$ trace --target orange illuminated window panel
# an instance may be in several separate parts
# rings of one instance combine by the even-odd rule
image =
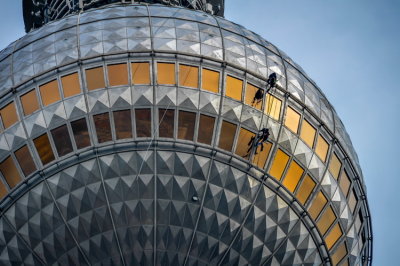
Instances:
[[[108,65],[107,67],[108,73],[108,77],[109,85],[112,86],[116,86],[127,85],[128,83],[128,73],[127,64],[123,63],[124,64],[118,64]]]
[[[334,265],[338,265],[338,264],[347,254],[347,250],[345,242],[342,242],[338,247],[333,255],[331,256],[332,260],[332,264]]]
[[[220,73],[216,71],[214,71],[207,69],[202,69],[202,89],[205,90],[216,93],[220,92],[219,91],[219,87]]]
[[[339,182],[341,190],[342,190],[343,194],[347,197],[348,192],[351,185],[351,181],[346,172],[346,170],[344,170],[341,175],[340,182]]]
[[[9,186],[11,188],[15,187],[17,184],[21,182],[21,177],[13,160],[11,156],[10,156],[1,163],[0,164],[0,170],[5,179]]]
[[[101,67],[92,68],[90,69],[86,69],[85,74],[86,72],[86,78],[87,88],[89,91],[98,89],[103,88],[105,88],[105,86],[104,71],[102,65]]]
[[[306,175],[299,188],[296,194],[297,197],[300,203],[301,203],[304,205],[307,201],[312,192],[316,185],[316,184],[313,180],[309,175]]]
[[[248,159],[250,154],[253,143],[252,142],[252,138],[256,137],[255,136],[255,133],[252,132],[243,128],[240,128],[239,139],[239,141],[238,141],[235,153],[240,156]]]
[[[61,80],[63,90],[64,98],[70,97],[78,94],[81,93],[81,89],[79,79],[78,73],[74,73],[62,77]]]
[[[282,176],[288,162],[289,158],[289,156],[281,150],[279,148],[277,151],[273,162],[271,168],[269,172],[271,176],[278,180],[281,180]]]
[[[333,153],[333,154],[330,161],[329,166],[329,170],[331,174],[332,174],[335,179],[338,179],[341,167],[341,165],[342,165],[340,161],[335,153]]]
[[[260,110],[262,110],[263,102],[263,98],[260,100],[256,100],[255,97],[256,93],[261,89],[257,87],[248,83],[247,82],[246,89],[245,98],[245,102],[246,104],[254,107]],[[262,89],[262,97],[264,97],[264,92]]]
[[[279,120],[280,116],[282,101],[279,99],[269,94],[267,94],[266,99],[266,101],[264,113],[272,118],[276,120]]]
[[[21,96],[21,102],[24,113],[24,115],[29,115],[39,109],[39,105],[36,93],[36,90],[33,90]]]
[[[142,84],[147,85],[151,83],[150,80],[150,65],[148,62],[144,62],[136,63],[136,62],[131,64],[132,78],[132,84]]]
[[[53,103],[61,100],[60,94],[59,91],[57,79],[52,81],[47,83],[39,87],[41,96],[42,102],[44,106],[47,106]]]
[[[157,63],[157,83],[161,85],[174,85],[176,84],[175,71],[175,64],[173,63]]]
[[[200,68],[186,65],[179,65],[179,84],[182,86],[194,88],[198,88],[199,74],[199,69]]]
[[[290,165],[284,180],[283,179],[283,184],[289,191],[294,192],[294,190],[296,189],[298,182],[299,184],[300,179],[304,172],[303,168],[298,164],[294,161],[292,161]]]
[[[14,124],[19,120],[18,117],[16,110],[15,104],[13,101],[6,106],[0,110],[0,114],[3,124],[4,128],[6,129],[13,125]]]
[[[292,108],[288,107],[287,109],[285,121],[285,126],[293,132],[297,134],[300,120],[300,114],[293,110]]]
[[[305,120],[303,120],[302,126],[300,134],[300,138],[310,147],[312,148],[313,146],[316,133],[316,129],[308,122]]]
[[[260,168],[264,168],[272,147],[272,144],[268,142],[267,143],[263,143],[263,149],[261,152],[261,146],[259,146],[258,145],[256,154],[254,154],[253,160],[253,164],[257,165]]]
[[[320,191],[314,199],[310,207],[309,208],[309,213],[311,217],[315,220],[321,212],[325,206],[327,202],[327,200],[323,193]]]
[[[326,244],[328,249],[331,249],[339,239],[342,235],[343,234],[342,229],[341,229],[339,224],[337,222],[336,224],[328,234],[326,235],[325,240]]]
[[[336,215],[335,215],[331,206],[330,205],[322,215],[319,220],[317,224],[317,226],[322,234],[324,235],[331,225],[332,225],[336,218]]]
[[[239,79],[229,76],[227,76],[226,79],[226,93],[225,91],[226,96],[234,99],[239,101],[243,100],[242,99],[243,81]]]
[[[329,145],[325,139],[320,135],[319,135],[317,140],[317,144],[315,150],[315,152],[324,163],[326,160],[327,154],[329,149]]]
[[[219,144],[219,148],[229,151],[231,151],[235,137],[236,133],[236,129],[237,127],[236,125],[226,121],[223,121],[222,123],[220,135]]]
[[[44,134],[39,137],[33,140],[35,147],[40,158],[43,164],[44,165],[49,163],[55,159],[50,143],[49,139],[47,135],[48,134]]]

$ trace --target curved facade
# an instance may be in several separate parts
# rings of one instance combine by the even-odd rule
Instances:
[[[0,53],[0,111],[1,121],[0,146],[0,208],[0,260],[5,264],[40,264],[197,265],[304,265],[370,265],[372,258],[372,230],[364,183],[356,154],[342,123],[322,92],[289,57],[259,36],[236,24],[200,11],[158,5],[126,4],[105,6],[49,23],[15,42]],[[264,127],[271,132],[267,143],[248,154],[250,140]],[[266,93],[267,79],[272,72],[278,74],[277,86]],[[254,96],[260,88],[265,96],[260,102],[253,102]]]

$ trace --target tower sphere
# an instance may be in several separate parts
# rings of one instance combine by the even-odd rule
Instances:
[[[175,1],[23,0],[24,16],[27,34],[0,52],[0,265],[7,265],[281,265],[372,265],[372,230],[365,186],[357,156],[343,124],[324,94],[296,63],[274,45],[247,29],[223,18],[224,0]]]

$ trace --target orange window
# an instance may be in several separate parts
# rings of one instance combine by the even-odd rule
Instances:
[[[42,85],[39,87],[43,106],[47,106],[53,103],[61,100],[61,99],[59,91],[57,79]]]
[[[267,94],[266,99],[266,103],[264,113],[272,118],[276,120],[279,120],[280,116],[282,101],[279,99],[269,94]]]
[[[312,192],[316,185],[316,184],[309,175],[306,175],[301,184],[296,194],[297,199],[298,197],[299,202],[303,204],[304,205],[307,201]]]
[[[91,144],[90,138],[88,130],[87,123],[85,118],[83,118],[78,120],[71,122],[71,126],[77,148],[80,149],[90,146]]]
[[[219,84],[220,74],[219,72],[203,68],[202,71],[202,89],[205,90],[216,93],[220,92],[219,91]]]
[[[320,191],[314,199],[310,207],[309,208],[309,213],[311,217],[315,220],[321,212],[325,206],[327,202],[327,200],[323,193]]]
[[[0,114],[3,124],[4,128],[6,129],[13,125],[14,124],[19,120],[18,117],[16,110],[15,104],[13,101],[6,106],[0,110]]]
[[[255,97],[260,88],[257,87],[248,83],[246,85],[245,102],[246,104],[254,107],[260,110],[262,110],[264,94],[264,92],[262,89],[262,99],[260,100],[255,99]]]
[[[236,133],[236,129],[237,127],[236,125],[226,121],[223,121],[222,123],[220,135],[219,143],[218,147],[225,150],[230,151],[232,150],[232,148]]]
[[[151,110],[149,109],[136,109],[135,111],[136,131],[136,136],[139,137],[150,137],[152,136],[151,127],[152,129],[151,122]]]
[[[175,71],[175,64],[173,63],[157,63],[157,83],[161,85],[174,85],[176,84]]]
[[[44,134],[33,140],[35,147],[40,158],[43,164],[44,165],[49,163],[55,159],[50,143],[49,139],[47,135],[48,134]]]
[[[109,85],[112,86],[116,86],[127,85],[128,83],[128,73],[127,64],[123,63],[124,64],[115,64],[109,65],[107,66],[108,74]]]
[[[194,135],[195,126],[196,118],[196,113],[183,111],[179,111],[178,126],[178,138],[181,139],[193,141]]]
[[[289,156],[280,149],[278,149],[276,153],[275,157],[269,172],[271,176],[278,180],[281,180],[282,176],[288,162],[289,158]]]
[[[336,224],[328,234],[326,235],[325,240],[326,244],[328,249],[331,249],[342,235],[343,234],[339,224],[337,222]]]
[[[249,159],[253,143],[252,142],[255,136],[255,133],[252,132],[243,128],[240,128],[239,139],[239,140],[237,143],[237,145],[235,153],[240,156]]]
[[[330,205],[322,215],[319,220],[317,224],[317,226],[322,234],[324,235],[331,225],[332,225],[336,218],[336,215],[335,215],[331,206]]]
[[[335,153],[333,153],[333,154],[330,161],[329,166],[329,170],[331,174],[332,174],[335,179],[338,179],[340,170],[342,165],[339,159]]]
[[[327,153],[328,153],[329,145],[325,139],[320,135],[319,135],[317,140],[316,149],[315,147],[315,152],[321,159],[324,163],[326,161]]]
[[[86,78],[87,88],[89,91],[98,89],[103,88],[105,88],[105,82],[104,75],[104,71],[102,66],[98,67],[89,69],[86,69],[85,74],[86,72]]]
[[[73,96],[78,94],[81,93],[81,89],[79,79],[78,73],[74,73],[62,77],[61,80],[64,97],[65,98]]]
[[[39,105],[36,93],[36,91],[35,89],[21,96],[21,102],[24,113],[24,115],[29,115],[39,109]]]
[[[175,112],[174,110],[160,109],[159,110],[159,136],[165,138],[173,138],[174,136],[174,118]]]
[[[348,192],[351,185],[351,182],[346,172],[346,170],[344,170],[341,175],[340,182],[339,182],[341,190],[342,190],[343,194],[347,197]]]
[[[112,134],[111,130],[109,113],[105,113],[101,114],[98,114],[93,116],[93,118],[96,130],[98,143],[102,143],[113,140],[112,139]]]
[[[127,139],[132,138],[132,128],[131,111],[129,110],[123,110],[121,111],[115,111],[113,112],[115,128],[116,136],[117,139]]]
[[[1,163],[0,164],[0,170],[5,179],[9,186],[11,188],[15,187],[17,184],[21,182],[21,177],[11,156],[9,156]]]
[[[131,63],[132,80],[132,84],[143,84],[147,85],[151,83],[150,80],[150,64],[147,62],[142,62],[138,63],[134,62],[136,63]]]
[[[338,247],[332,256],[331,255],[332,260],[332,264],[334,265],[338,265],[338,264],[347,254],[347,250],[345,242],[342,242]]]
[[[199,127],[198,132],[198,142],[206,144],[211,145],[214,130],[215,122],[215,118],[213,117],[208,116],[204,115],[200,115]]]
[[[0,183],[0,200],[4,198],[8,193],[7,189],[5,185],[1,180]]]
[[[285,121],[285,126],[293,132],[297,134],[300,120],[300,114],[293,110],[292,108],[288,107],[287,109]]]
[[[316,129],[312,126],[311,125],[308,121],[304,120],[303,121],[300,136],[301,138],[308,146],[312,148],[313,146],[316,133]]]
[[[239,79],[229,76],[227,76],[226,79],[226,91],[225,93],[227,97],[230,97],[236,100],[241,101],[242,99],[243,81]]]
[[[289,191],[294,192],[295,188],[296,189],[298,182],[299,184],[300,179],[304,172],[303,168],[298,164],[294,161],[292,161],[289,167],[286,175],[284,181],[283,179],[283,184]]]
[[[24,146],[15,152],[15,155],[20,166],[25,176],[28,176],[35,171],[36,171],[36,167],[28,147],[26,145]]]
[[[261,146],[258,146],[257,149],[257,153],[254,155],[253,160],[253,164],[257,165],[260,168],[264,168],[272,147],[272,144],[268,142],[267,143],[263,143],[263,150],[261,150]]]
[[[354,189],[353,188],[350,192],[348,200],[348,204],[350,208],[352,213],[354,213],[355,210],[357,205],[357,198],[356,198]]]
[[[200,68],[186,65],[179,65],[179,84],[182,86],[196,88],[198,88],[199,74],[199,69]]]

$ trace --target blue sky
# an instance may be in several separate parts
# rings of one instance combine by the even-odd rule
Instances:
[[[283,50],[306,71],[325,93],[344,123],[350,135],[360,160],[368,190],[368,196],[372,214],[374,237],[374,265],[398,265],[398,250],[400,210],[396,197],[400,186],[400,164],[397,157],[400,147],[396,137],[400,129],[400,90],[399,85],[400,65],[400,1],[394,0],[373,1],[369,0],[337,0],[333,1],[313,0],[226,0],[226,18],[242,25],[259,34]],[[3,7],[0,11],[0,50],[11,42],[24,35],[24,30],[21,6],[21,0],[1,0]]]

